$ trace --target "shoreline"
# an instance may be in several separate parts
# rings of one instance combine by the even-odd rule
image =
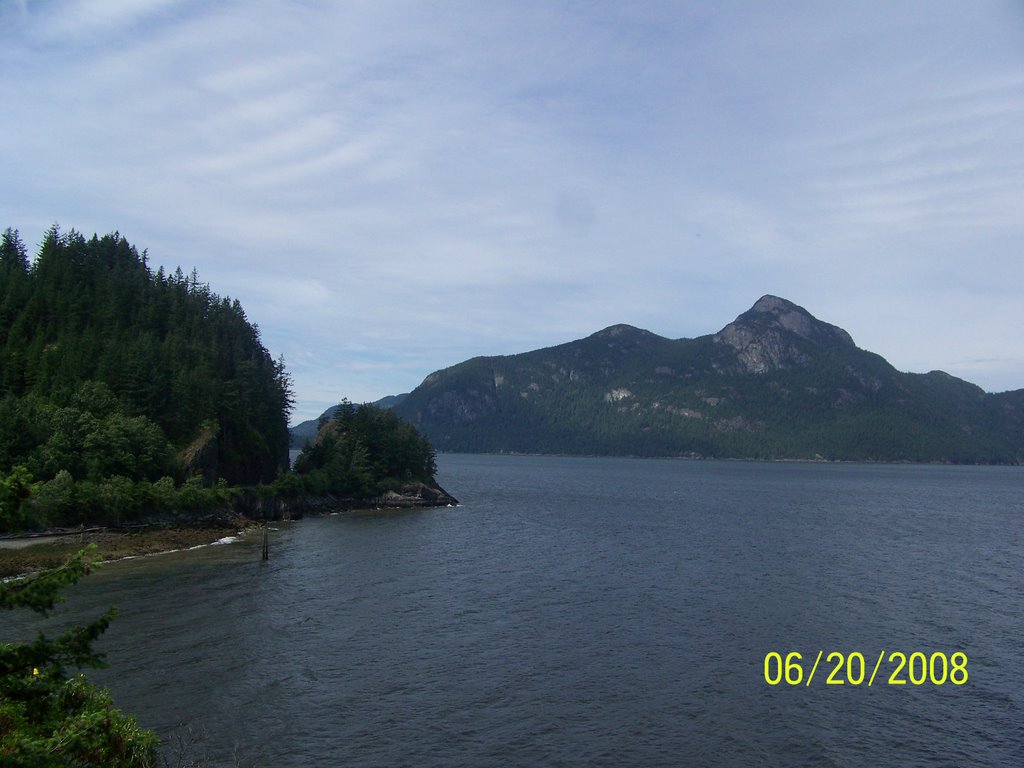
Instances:
[[[235,517],[221,517],[214,522],[187,524],[155,524],[135,530],[95,528],[78,531],[61,530],[11,538],[0,538],[0,579],[18,578],[63,565],[67,559],[91,543],[97,544],[96,556],[102,563],[230,543],[262,528],[264,520],[239,515]],[[458,501],[440,489],[425,493],[426,486],[420,486],[414,495],[388,494],[373,500],[341,499],[326,497],[304,499],[300,514],[293,517],[288,509],[284,515],[271,518],[267,522],[337,515],[364,516],[415,511],[429,508],[458,506]]]
[[[96,555],[102,563],[211,545],[223,539],[238,537],[256,528],[250,520],[238,520],[235,525],[223,524],[207,526],[194,526],[170,527],[128,532],[108,530],[38,537],[42,541],[30,539],[9,539],[0,544],[0,579],[19,577],[62,565],[68,558],[92,542],[97,545]]]

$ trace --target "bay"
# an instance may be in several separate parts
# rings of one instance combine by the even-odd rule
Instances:
[[[1024,764],[1024,647],[1021,612],[1024,601],[1024,475],[1019,468],[670,461],[555,457],[441,455],[439,482],[461,501],[460,507],[357,517],[337,516],[277,524],[266,564],[255,540],[109,565],[81,583],[57,618],[89,617],[113,602],[120,612],[101,644],[112,666],[89,676],[112,689],[117,704],[172,741],[186,723],[206,737],[195,749],[214,765],[307,766],[862,766],[1015,766]],[[967,683],[889,685],[892,653],[967,654]],[[863,654],[867,669],[861,684],[827,685],[830,652]],[[765,656],[800,652],[801,684],[766,683]],[[885,657],[873,685],[866,681],[881,653]],[[819,650],[824,656],[809,687],[806,682]]]

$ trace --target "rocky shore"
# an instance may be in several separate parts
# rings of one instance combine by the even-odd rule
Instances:
[[[331,496],[308,496],[286,507],[293,517],[300,517],[304,514],[319,514],[339,512],[370,511],[392,509],[407,509],[433,507],[457,506],[459,501],[439,486],[415,482],[404,483],[399,491],[389,491],[381,495],[367,499]]]
[[[0,579],[35,572],[63,564],[68,557],[92,542],[97,545],[97,556],[105,561],[201,546],[259,527],[263,519],[289,519],[312,515],[345,512],[365,514],[377,511],[458,505],[458,501],[441,488],[412,481],[402,486],[401,490],[370,499],[339,498],[331,496],[309,497],[293,501],[244,497],[237,500],[233,510],[204,518],[198,516],[187,520],[151,520],[150,524],[129,529],[93,528],[80,531],[70,530],[52,531],[41,535],[0,538]]]

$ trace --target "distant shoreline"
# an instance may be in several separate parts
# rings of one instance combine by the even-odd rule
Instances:
[[[959,467],[1024,467],[1024,462],[959,462],[935,460],[929,461],[917,461],[905,459],[884,460],[880,459],[838,459],[818,457],[785,457],[773,458],[712,456],[696,455],[653,455],[553,452],[438,450],[438,455],[517,457],[535,457],[642,460],[665,461],[720,462],[771,464],[809,464],[887,466],[936,466]]]

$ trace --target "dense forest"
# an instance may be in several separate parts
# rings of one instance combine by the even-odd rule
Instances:
[[[368,498],[412,482],[433,483],[434,449],[416,430],[386,410],[342,402],[335,419],[301,457],[295,472],[289,471],[287,419],[293,399],[283,361],[273,359],[238,301],[218,296],[192,272],[151,270],[146,256],[117,233],[88,239],[74,230],[64,233],[52,226],[31,261],[17,231],[7,228],[0,243],[0,531],[90,523],[108,524],[236,506],[244,496],[293,502],[309,496],[340,495],[350,499]]]
[[[288,467],[287,417],[293,400],[283,362],[274,360],[261,342],[258,328],[249,322],[239,302],[213,293],[194,273],[150,269],[146,256],[117,233],[88,239],[73,230],[62,234],[56,225],[47,232],[33,261],[16,230],[6,229],[0,244],[0,470],[11,487],[20,475],[41,484],[39,494],[60,517],[72,505],[83,515],[110,502],[125,503],[126,485],[145,483],[151,503],[177,503],[181,484],[191,479],[193,485],[267,483]]]
[[[344,399],[333,411],[333,418],[323,417],[316,437],[308,443],[295,462],[295,473],[302,480],[304,492],[312,496],[335,495],[352,498],[365,498],[400,489],[407,482],[433,483],[436,470],[435,452],[430,443],[409,424],[390,411],[370,404],[356,406]]]

